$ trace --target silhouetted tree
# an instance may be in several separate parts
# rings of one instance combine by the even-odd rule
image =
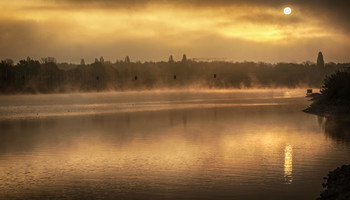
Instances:
[[[323,100],[326,100],[328,104],[329,103],[340,103],[344,101],[350,102],[350,73],[345,71],[345,72],[338,71],[336,73],[326,77],[323,84],[321,91],[321,92],[323,96]]]
[[[320,52],[318,53],[317,62],[317,66],[320,67],[324,67],[324,60],[322,52]]]
[[[100,63],[104,63],[104,59],[101,55],[100,59]]]
[[[170,55],[168,63],[169,62],[170,63],[174,63],[173,57],[174,56]]]
[[[81,59],[80,65],[83,66],[85,66],[85,60],[83,59]]]
[[[5,59],[1,62],[3,62],[7,65],[9,66],[13,66],[14,62],[12,59]]]
[[[305,111],[317,114],[331,114],[331,116],[335,114],[339,114],[350,113],[350,73],[343,71],[337,71],[336,73],[326,77],[324,80],[321,91],[321,95],[314,98],[312,103],[309,108],[305,109]]]
[[[182,62],[185,63],[187,62],[187,58],[186,54],[183,54]]]
[[[126,56],[125,59],[125,63],[130,63],[130,59],[129,56]]]
[[[44,57],[46,58],[41,58],[42,63],[45,64],[52,63],[56,63],[56,59],[53,57]]]
[[[99,63],[99,61],[96,57],[95,59],[95,63]]]

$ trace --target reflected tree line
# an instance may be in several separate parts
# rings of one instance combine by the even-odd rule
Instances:
[[[103,57],[90,64],[86,64],[83,58],[80,64],[57,63],[55,58],[49,57],[38,60],[34,60],[29,57],[20,61],[16,64],[10,59],[2,60],[0,64],[0,93],[58,93],[80,91],[84,92],[93,91],[103,91],[114,90],[118,91],[131,90],[174,88],[199,87],[210,88],[255,88],[286,87],[290,88],[305,87],[319,87],[322,83],[324,77],[346,66],[346,64],[327,63],[317,60],[317,63],[306,62],[301,64],[289,63],[280,63],[272,64],[260,62],[236,62],[214,61],[196,61],[189,59],[184,54],[181,61],[175,61],[171,55],[168,62],[132,62],[129,56],[122,60],[118,60],[113,63],[109,61],[105,61]]]
[[[350,144],[350,117],[348,116],[327,116],[329,117],[318,116],[318,121],[320,126],[321,125],[322,126],[326,135],[336,141],[339,142],[343,143],[344,142]]]

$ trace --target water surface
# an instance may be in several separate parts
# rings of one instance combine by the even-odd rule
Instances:
[[[350,162],[350,141],[348,124],[335,119],[326,119],[304,113],[300,111],[309,105],[303,90],[238,90],[204,91],[180,91],[136,92],[54,95],[32,95],[0,96],[0,199],[25,199],[36,198],[59,199],[87,199],[91,198],[108,199],[315,199],[322,188],[322,179],[331,169]]]

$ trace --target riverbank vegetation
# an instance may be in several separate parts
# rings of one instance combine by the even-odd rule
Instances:
[[[341,167],[339,167],[332,171],[331,170],[326,178],[325,176],[326,183],[323,184],[323,187],[325,187],[325,190],[321,192],[320,196],[321,197],[316,200],[346,200],[350,198],[350,188],[349,190],[350,182],[350,165],[344,165]]]
[[[135,90],[196,87],[207,88],[280,88],[319,87],[325,76],[345,67],[346,64],[327,63],[321,66],[314,63],[306,62],[302,64],[288,63],[276,63],[276,64],[248,62],[200,61],[188,60],[184,54],[181,61],[174,61],[171,55],[168,62],[132,62],[128,56],[122,61],[118,60],[114,63],[104,60],[102,56],[93,63],[87,65],[83,59],[80,64],[57,63],[54,58],[44,58],[40,61],[29,58],[21,60],[15,65],[11,59],[2,60],[0,64],[0,92],[4,94],[19,93],[53,93],[76,92],[114,91]]]
[[[344,70],[342,71],[338,71],[331,75],[326,77],[323,83],[321,90],[321,95],[317,96],[311,100],[314,102],[304,111],[311,113],[321,115],[329,115],[350,114],[350,74],[349,70]]]

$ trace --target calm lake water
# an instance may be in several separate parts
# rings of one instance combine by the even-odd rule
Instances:
[[[349,124],[338,119],[327,119],[300,112],[311,103],[306,99],[304,90],[231,90],[211,91],[206,90],[194,91],[182,91],[127,92],[115,93],[0,96],[0,199],[145,199],[301,199],[316,199],[322,189],[323,177],[338,166],[350,163],[350,129]]]

